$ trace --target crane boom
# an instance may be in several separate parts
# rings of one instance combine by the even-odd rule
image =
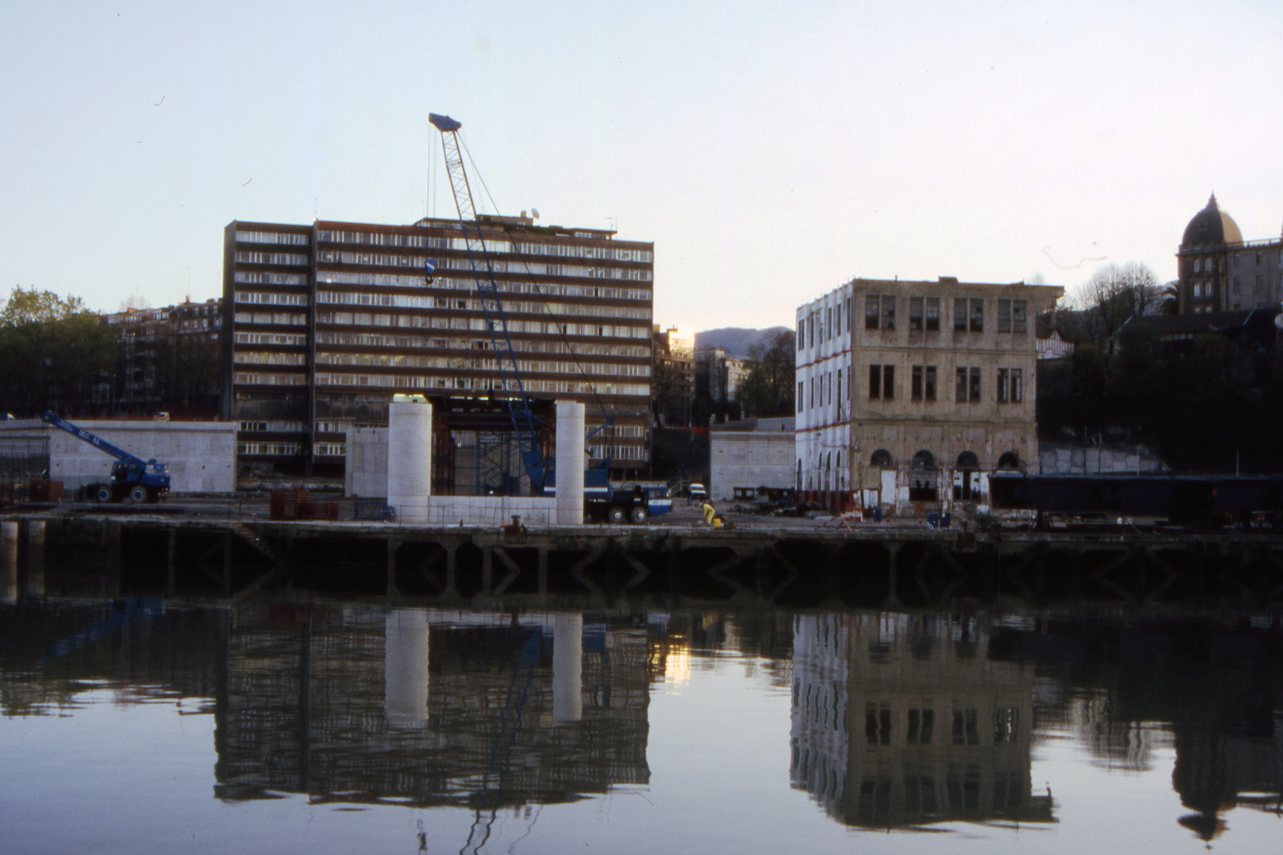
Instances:
[[[118,501],[127,497],[134,502],[153,501],[170,491],[170,477],[165,464],[152,459],[145,460],[111,443],[105,439],[73,423],[62,418],[52,411],[42,413],[42,420],[48,424],[64,431],[104,452],[116,460],[112,467],[110,483],[104,484],[93,484],[88,491],[97,501]]]
[[[47,411],[42,414],[42,420],[51,425],[71,434],[122,462],[142,466],[146,466],[148,462],[116,446],[105,439],[82,428],[75,424],[60,417],[52,411]],[[150,463],[155,464],[153,459]]]
[[[461,123],[445,115],[430,113],[429,121],[441,134],[445,161],[473,275],[487,330],[496,359],[504,398],[513,426],[523,464],[531,480],[533,492],[537,495],[542,491],[549,467],[539,448],[537,424],[526,393],[512,344],[506,316],[495,279],[493,262],[486,246],[481,224],[478,220],[458,138]]]

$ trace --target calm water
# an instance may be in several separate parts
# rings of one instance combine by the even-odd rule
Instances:
[[[1283,852],[1283,630],[1277,617],[1081,616],[960,610],[940,613],[733,611],[486,612],[263,600],[221,609],[136,598],[96,600],[38,599],[0,604],[0,850],[7,852],[492,852],[1117,852]]]

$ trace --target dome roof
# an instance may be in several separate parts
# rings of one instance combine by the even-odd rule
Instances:
[[[1228,243],[1237,243],[1242,241],[1241,233],[1236,223],[1230,215],[1220,210],[1213,193],[1206,207],[1195,215],[1186,227],[1181,244],[1181,248],[1203,245],[1216,245]]]

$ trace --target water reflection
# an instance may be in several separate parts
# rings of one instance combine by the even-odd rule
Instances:
[[[511,615],[408,609],[266,607],[236,611],[218,703],[216,791],[220,798],[238,800],[269,797],[281,792],[307,793],[313,801],[388,802],[417,805],[460,804],[484,808],[567,801],[620,784],[645,784],[650,779],[646,759],[648,692],[646,627],[631,620],[586,622],[580,614]]]
[[[260,601],[217,609],[179,606],[161,599],[62,602],[24,594],[0,609],[0,709],[6,717],[75,713],[89,687],[108,691],[116,705],[165,701],[181,713],[214,716],[214,795],[228,804],[300,794],[312,802],[464,806],[476,812],[573,802],[626,785],[657,787],[647,753],[673,749],[651,744],[652,695],[666,691],[679,694],[728,661],[759,687],[750,702],[779,702],[778,745],[791,748],[787,781],[780,767],[721,758],[754,769],[761,789],[792,787],[809,795],[808,815],[858,828],[921,828],[946,822],[1035,825],[1054,831],[1075,807],[1052,796],[1061,767],[1043,766],[1036,782],[1031,773],[1040,744],[1069,736],[1098,769],[1130,774],[1173,762],[1166,811],[1143,822],[1181,825],[1205,841],[1227,833],[1232,808],[1283,813],[1283,630],[1277,618],[1087,617],[959,610],[954,613],[733,611],[479,611]],[[718,787],[718,759],[711,757],[702,785]],[[697,707],[680,707],[693,723],[710,713]],[[751,758],[757,746],[741,742],[738,751]]]
[[[947,820],[1053,822],[1052,795],[1030,791],[1030,754],[1033,719],[1033,669],[1022,664],[989,660],[989,631],[974,618],[885,614],[805,615],[795,618],[791,777],[794,786],[811,793],[830,815],[851,826],[899,827]]]
[[[1239,618],[1194,621],[1169,619],[1083,620],[1048,618],[996,628],[992,654],[999,661],[1036,663],[1044,698],[1037,712],[1043,725],[1060,724],[1073,730],[1103,766],[1148,769],[1155,749],[1171,746],[1176,755],[1171,784],[1188,812],[1178,821],[1209,842],[1225,829],[1224,812],[1237,806],[1283,814],[1283,636],[1278,615],[1249,621]]]

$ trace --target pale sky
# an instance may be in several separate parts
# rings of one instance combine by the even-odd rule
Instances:
[[[233,219],[305,223],[321,218],[398,224],[453,210],[428,112],[446,113],[463,122],[462,137],[501,214],[537,207],[543,224],[619,229],[620,238],[655,242],[655,322],[685,328],[793,326],[794,309],[854,276],[1012,281],[1034,276],[1073,288],[1102,261],[1143,261],[1168,281],[1183,228],[1213,191],[1248,239],[1277,237],[1283,224],[1283,2],[697,2],[217,2],[50,3],[3,0],[0,10],[0,298],[19,285],[81,296],[91,308],[115,312],[133,296],[153,307],[221,294],[222,228]]]

